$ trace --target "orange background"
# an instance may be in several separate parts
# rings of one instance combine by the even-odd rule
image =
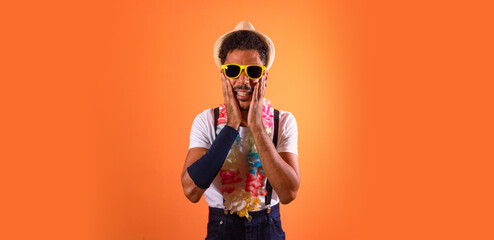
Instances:
[[[256,28],[271,37],[276,47],[276,59],[269,73],[267,96],[276,108],[293,112],[299,124],[299,151],[302,183],[297,200],[282,207],[283,225],[289,239],[494,239],[493,178],[493,62],[492,5],[486,1],[213,1],[39,1],[2,3],[0,9],[1,44],[0,49],[0,103],[2,115],[0,129],[0,202],[0,239],[203,239],[206,233],[207,209],[204,199],[198,204],[188,203],[181,190],[180,175],[187,150],[191,123],[198,113],[222,102],[219,72],[213,61],[212,50],[215,40],[242,20],[251,21]]]

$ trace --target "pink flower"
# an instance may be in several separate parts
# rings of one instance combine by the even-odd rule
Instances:
[[[226,108],[224,104],[221,104],[219,110],[218,125],[221,124],[223,124],[227,122],[227,119]]]
[[[267,191],[265,189],[261,189],[261,192],[260,190],[259,195],[264,196],[268,195],[267,194]]]
[[[235,189],[235,187],[233,186],[230,187],[222,186],[220,189],[221,192],[223,193],[227,192],[225,193],[232,193]]]
[[[267,100],[265,99],[262,110],[262,115],[264,126],[268,128],[272,128],[273,126],[273,120],[274,116],[271,113],[271,106],[269,100]]]
[[[254,174],[250,173],[247,173],[246,176],[247,180],[246,182],[245,189],[243,189],[247,192],[250,192],[252,196],[257,196],[259,195],[264,196],[265,194],[264,195],[265,190],[263,189],[265,176],[262,174],[258,173]]]
[[[220,175],[222,179],[221,182],[223,185],[234,184],[242,181],[242,178],[239,177],[240,173],[239,170],[232,172],[228,171],[220,170]]]

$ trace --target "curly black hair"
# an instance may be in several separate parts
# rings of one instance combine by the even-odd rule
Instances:
[[[269,53],[269,49],[265,42],[255,33],[251,31],[245,30],[240,30],[229,34],[224,40],[220,48],[218,57],[220,58],[222,64],[224,64],[228,53],[233,50],[249,50],[251,49],[259,51],[260,58],[264,66],[266,66],[267,56]]]

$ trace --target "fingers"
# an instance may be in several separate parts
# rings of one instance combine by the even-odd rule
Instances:
[[[229,98],[232,99],[234,98],[233,93],[233,88],[231,82],[227,80],[227,93]]]
[[[263,97],[264,97],[265,81],[265,77],[262,77],[260,82],[259,83],[260,87],[259,85],[259,99],[261,102]]]
[[[230,104],[233,98],[234,98],[233,93],[233,91],[231,83],[224,75],[225,74],[221,74],[222,85],[222,89],[225,103],[226,105]]]
[[[254,88],[253,96],[253,100],[254,98],[256,102],[261,101],[262,101],[264,97],[265,81],[264,77],[257,82],[257,83]]]
[[[226,104],[227,98],[227,88],[226,83],[227,85],[226,80],[224,74],[222,72],[222,70],[220,75],[221,75],[222,90],[223,96]]]
[[[226,103],[228,99],[229,101],[229,98],[233,97],[233,92],[231,84],[231,82],[227,79],[226,78],[223,73],[221,73],[221,77],[223,90],[223,93],[225,100]]]
[[[239,107],[234,95],[233,90],[233,86],[230,80],[231,79],[226,78],[222,72],[221,77],[222,83],[222,87],[224,99],[224,103],[227,109],[228,114],[229,113],[233,112],[237,112],[239,111]]]
[[[259,92],[258,94],[259,90],[259,81],[254,87],[252,99],[251,103],[257,102],[258,100]]]

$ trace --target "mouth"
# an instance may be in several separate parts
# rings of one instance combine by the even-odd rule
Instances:
[[[252,93],[253,92],[247,91],[235,91],[235,97],[240,101],[246,101],[250,100]]]

